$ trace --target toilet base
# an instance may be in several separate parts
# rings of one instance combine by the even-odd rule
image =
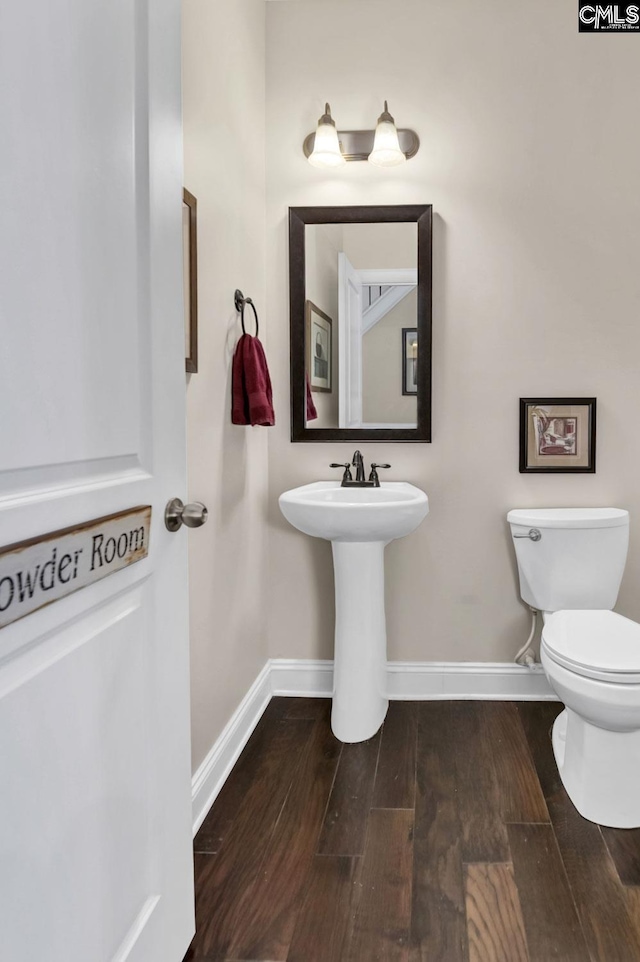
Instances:
[[[640,828],[640,731],[608,731],[593,725],[566,707],[553,724],[552,740],[554,753],[563,784],[574,806],[584,818],[601,825],[617,828]]]

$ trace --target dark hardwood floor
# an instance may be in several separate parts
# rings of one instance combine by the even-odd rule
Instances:
[[[184,962],[552,962],[640,962],[640,830],[604,830],[580,817],[565,794],[554,760],[548,732],[561,706],[556,703],[450,702],[392,702],[382,731],[365,744],[341,745],[330,732],[328,700],[275,698],[271,702],[194,841],[197,933]]]

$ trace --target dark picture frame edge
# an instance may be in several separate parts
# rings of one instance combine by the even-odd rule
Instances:
[[[597,397],[574,398],[568,397],[542,398],[519,398],[519,472],[523,474],[596,474]],[[546,467],[528,466],[527,462],[528,422],[528,411],[531,406],[564,406],[581,406],[589,408],[589,423],[587,436],[588,446],[588,464],[584,466],[571,467],[551,466]]]
[[[290,395],[291,441],[323,443],[348,442],[398,442],[427,443],[432,441],[432,381],[431,362],[432,340],[432,231],[433,209],[432,204],[420,205],[349,206],[339,207],[289,207],[289,284],[290,306]],[[305,228],[307,224],[404,223],[416,223],[418,238],[418,283],[417,287],[418,367],[417,428],[307,428],[305,416],[306,407],[305,368]]]
[[[306,335],[305,342],[307,346],[306,371],[309,376],[309,384],[311,392],[324,393],[333,393],[333,320],[313,302],[307,298],[305,304],[305,329]],[[311,365],[311,334],[312,312],[317,314],[327,322],[330,331],[329,350],[329,388],[314,386],[312,382]]]
[[[198,303],[197,264],[197,198],[187,189],[183,187],[183,204],[189,208],[189,308],[188,328],[189,334],[189,353],[185,359],[185,367],[186,373],[198,373]]]
[[[410,333],[415,332],[417,337],[418,331],[417,327],[403,327],[402,329],[402,395],[413,397],[417,396],[417,385],[415,391],[407,389],[407,363],[406,346],[407,335]]]

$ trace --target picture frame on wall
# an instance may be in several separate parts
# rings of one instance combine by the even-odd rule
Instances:
[[[332,319],[311,301],[307,299],[305,307],[306,366],[311,391],[318,392],[331,393],[333,389],[332,352]]]
[[[183,229],[183,275],[185,342],[185,367],[187,373],[198,373],[198,297],[197,268],[197,198],[183,187],[182,225]]]
[[[402,328],[402,394],[406,396],[409,395],[417,396],[417,368],[418,346],[418,328]]]
[[[596,398],[520,398],[520,473],[596,473]]]

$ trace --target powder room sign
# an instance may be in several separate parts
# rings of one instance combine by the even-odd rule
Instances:
[[[151,515],[151,506],[141,506],[9,546],[0,549],[0,629],[32,612],[142,559],[148,555]]]

